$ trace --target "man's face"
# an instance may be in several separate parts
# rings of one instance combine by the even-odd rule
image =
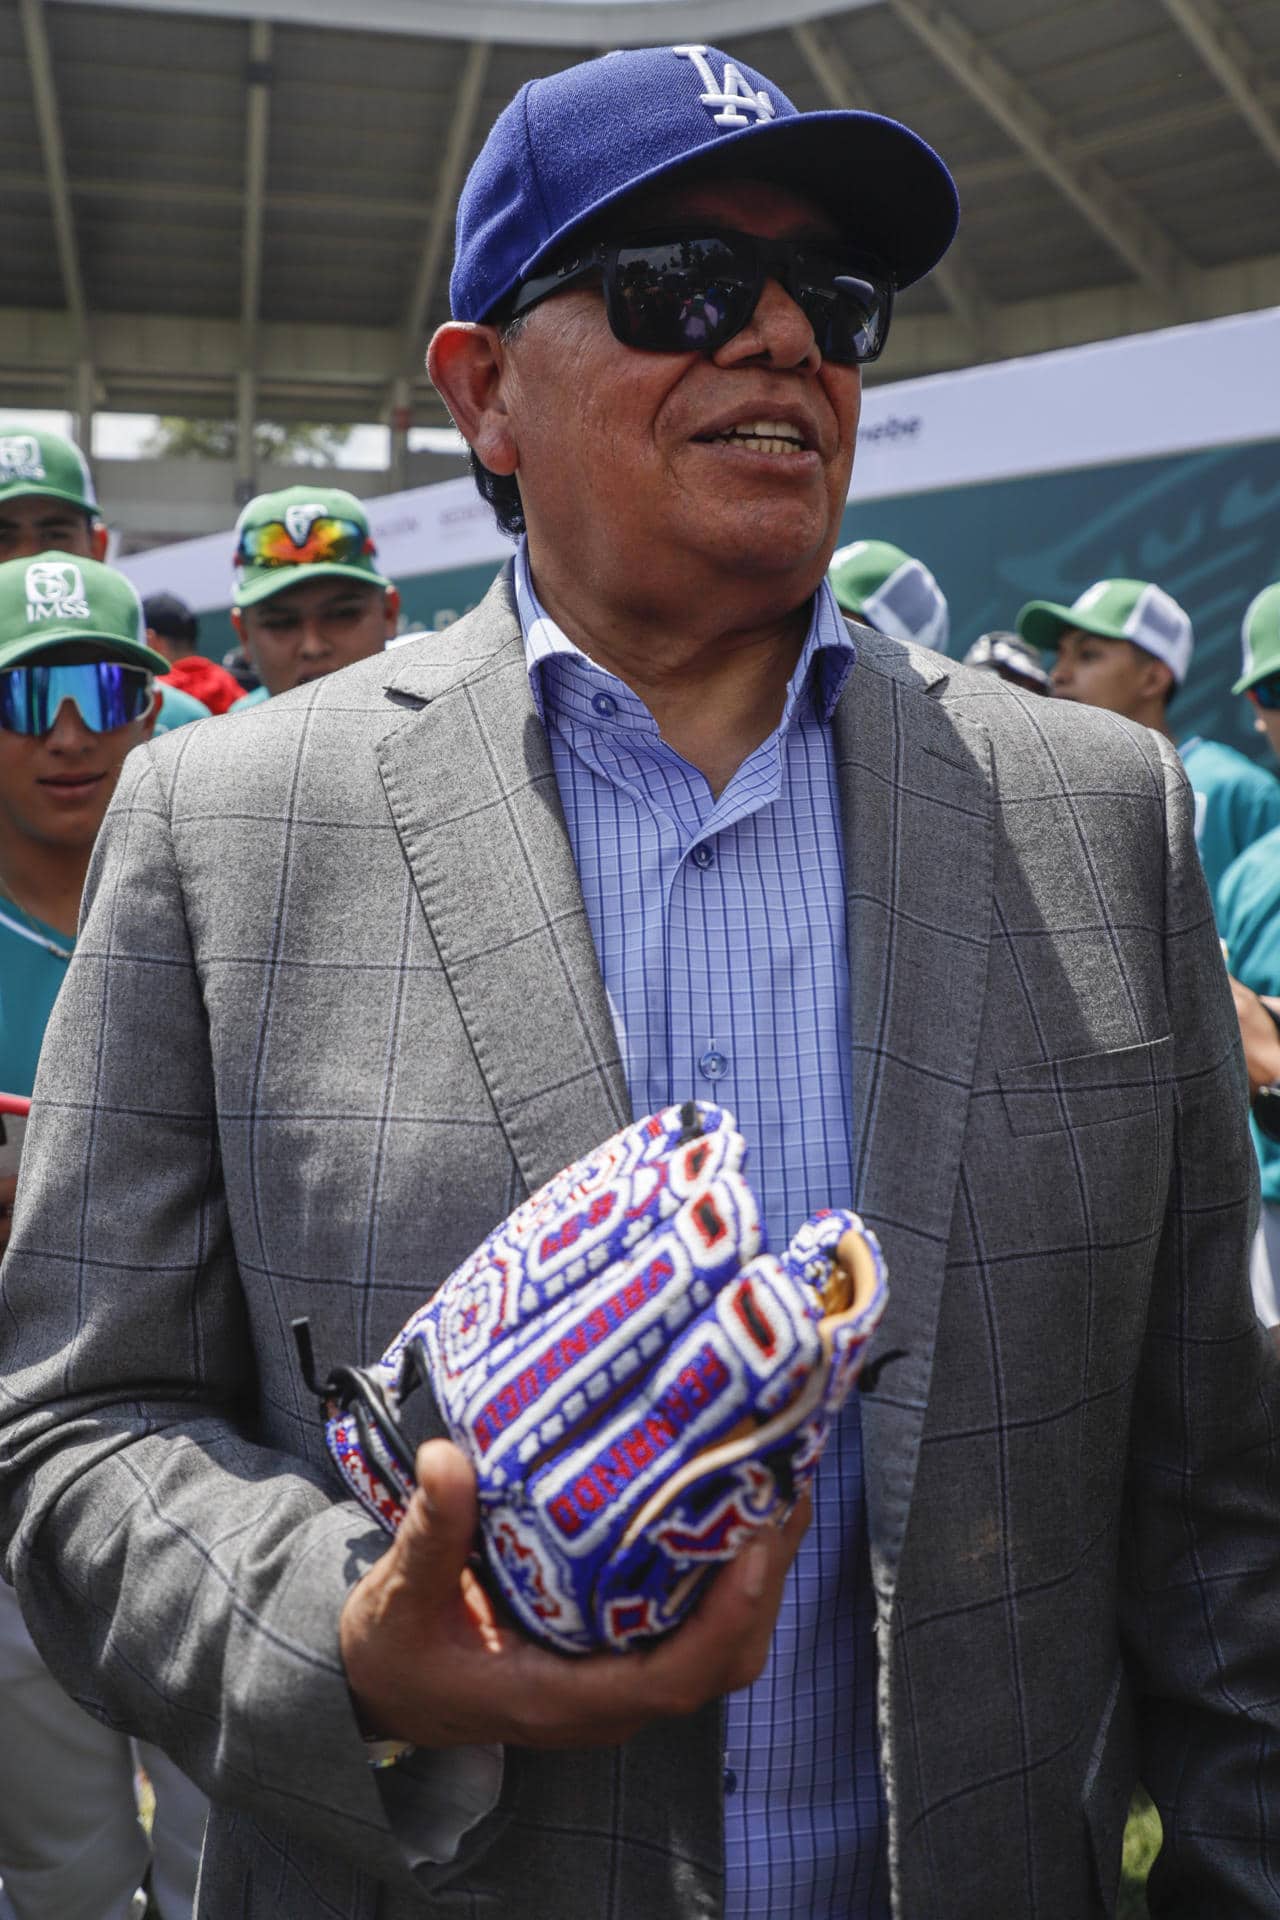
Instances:
[[[377,586],[329,576],[300,582],[255,605],[238,611],[232,616],[248,655],[269,694],[276,695],[381,652],[395,632],[399,598]]]
[[[1063,633],[1050,677],[1053,696],[1111,711],[1132,719],[1148,722],[1151,702],[1164,671],[1154,657],[1127,640],[1102,638],[1074,628]]]
[[[1280,759],[1280,708],[1263,708],[1253,701],[1254,724],[1257,731],[1266,738],[1273,753]]]
[[[0,501],[0,561],[34,557],[48,551],[58,551],[80,557],[102,560],[107,542],[107,530],[93,521],[85,511],[68,503],[38,495],[24,495]]]
[[[786,579],[796,601],[814,590],[825,570],[844,511],[860,406],[860,370],[821,360],[808,320],[778,282],[769,280],[748,327],[709,356],[642,352],[621,345],[609,329],[600,287],[577,285],[538,304],[507,345],[504,392],[517,450],[517,468],[535,565],[551,551],[584,566],[621,569],[638,591],[687,579],[703,588],[710,574]],[[836,229],[814,205],[788,190],[758,182],[724,182],[637,196],[611,230],[615,237],[699,221],[766,237],[830,237]],[[725,436],[752,423],[777,427],[788,445],[763,449]]]
[[[95,732],[86,726],[73,702],[63,701],[50,731],[42,736],[21,735],[0,727],[0,840],[21,837],[51,848],[88,849],[96,836],[128,752],[152,737],[158,704],[153,697],[151,708],[140,719],[106,732]],[[41,655],[42,663],[77,663],[100,657],[92,649],[69,647]]]

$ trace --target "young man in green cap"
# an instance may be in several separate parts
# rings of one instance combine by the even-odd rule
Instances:
[[[101,563],[105,560],[109,532],[100,514],[90,469],[80,449],[68,438],[51,430],[23,424],[0,434],[0,562],[36,557],[50,550]],[[160,734],[210,715],[210,707],[179,688],[161,686],[155,729]]]
[[[0,562],[50,550],[81,554],[102,562],[107,552],[108,532],[98,510],[92,477],[81,451],[67,438],[50,430],[24,424],[0,432]]]
[[[1227,869],[1218,889],[1218,924],[1233,980],[1253,1104],[1253,1133],[1261,1171],[1262,1206],[1251,1268],[1255,1305],[1262,1320],[1274,1329],[1280,1321],[1280,828],[1279,824],[1249,845]],[[1280,582],[1261,591],[1247,609],[1242,626],[1243,670],[1232,691],[1247,696],[1255,708],[1255,724],[1280,760]]]
[[[1171,701],[1187,675],[1194,643],[1191,619],[1181,605],[1154,583],[1130,579],[1107,579],[1094,583],[1069,606],[1045,601],[1032,601],[1018,614],[1018,631],[1028,642],[1057,654],[1050,679],[1054,696],[1113,711],[1174,738],[1167,714]],[[1197,845],[1212,897],[1226,868],[1247,845],[1280,822],[1280,782],[1233,748],[1195,736],[1178,747],[1195,795]]]
[[[127,579],[94,561],[51,551],[34,560],[13,560],[0,565],[0,1090],[25,1095],[31,1092],[41,1035],[70,956],[91,848],[128,750],[153,736],[158,706],[155,678],[168,663],[147,645],[138,597]]]
[[[56,551],[0,564],[0,1090],[30,1095],[42,1036],[74,947],[81,895],[95,838],[128,752],[152,738],[158,710],[156,677],[168,663],[146,645],[142,608],[130,582],[94,560]],[[7,1738],[0,1744],[0,1878],[18,1920],[56,1914],[66,1920],[103,1920],[123,1913],[147,1870],[151,1852],[138,1823],[133,1788],[135,1757],[126,1738],[99,1725],[61,1691],[25,1631],[12,1589],[0,1582],[0,1687]],[[158,1796],[151,1867],[158,1910],[169,1920],[190,1914],[205,1806],[202,1796],[163,1755],[147,1750],[145,1764]],[[16,1175],[8,1170],[0,1182],[0,1247],[7,1243]]]
[[[913,642],[945,653],[949,634],[949,606],[933,574],[923,563],[888,541],[858,540],[836,551],[827,573],[840,609],[865,625],[894,639]]]
[[[364,510],[355,496],[341,489],[297,486],[251,500],[236,521],[234,627],[263,685],[237,705],[253,704],[380,653],[396,633],[400,604],[397,589],[377,571],[375,547]]]

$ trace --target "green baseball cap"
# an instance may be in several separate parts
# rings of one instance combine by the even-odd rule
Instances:
[[[0,429],[0,501],[33,495],[49,497],[70,503],[95,516],[99,510],[89,466],[79,448],[63,435],[42,428],[22,425]]]
[[[27,663],[43,653],[71,642],[92,644],[106,657],[159,674],[169,672],[169,661],[146,645],[146,628],[141,603],[132,583],[117,571],[92,560],[50,550],[37,558],[18,559],[0,564],[0,672]]]
[[[343,489],[297,486],[255,497],[243,509],[235,526],[235,607],[247,608],[298,584],[300,578],[334,577],[356,580],[385,590],[392,584],[375,568],[376,550],[364,509],[356,497]]]
[[[1159,659],[1171,669],[1176,684],[1181,685],[1189,668],[1193,645],[1193,630],[1189,615],[1172,597],[1151,582],[1120,578],[1097,581],[1068,606],[1046,601],[1031,601],[1021,609],[1015,625],[1023,638],[1041,649],[1056,650],[1065,631],[1080,630],[1109,640],[1126,640]]]
[[[828,575],[839,607],[887,636],[945,650],[949,634],[949,606],[929,568],[892,543],[878,540],[859,540],[834,553]]]
[[[1236,694],[1243,694],[1263,679],[1280,671],[1280,583],[1275,583],[1262,590],[1251,602],[1245,613],[1242,628],[1243,672],[1231,690]]]

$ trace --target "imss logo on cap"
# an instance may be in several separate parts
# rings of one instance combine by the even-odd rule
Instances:
[[[0,672],[37,659],[68,643],[85,644],[104,656],[158,675],[167,672],[169,662],[147,645],[142,605],[131,582],[115,570],[97,562],[51,550],[33,560],[19,559],[0,564]]]
[[[33,494],[60,500],[81,508],[91,515],[97,512],[96,496],[88,465],[79,449],[64,436],[42,428],[26,427],[0,434],[0,501]]]
[[[44,481],[46,476],[39,443],[33,434],[0,436],[0,483],[18,480]]]
[[[90,612],[80,567],[76,562],[43,560],[29,564],[26,574],[27,619],[34,624],[42,620],[89,620]]]

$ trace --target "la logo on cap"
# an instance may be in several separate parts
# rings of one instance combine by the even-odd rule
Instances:
[[[751,88],[734,62],[726,62],[722,85],[717,89],[714,73],[707,58],[707,47],[703,44],[674,46],[673,53],[691,61],[697,69],[706,89],[701,96],[701,103],[709,109],[719,109],[711,115],[718,126],[737,127],[750,124],[749,114],[758,122],[775,118],[776,108],[766,92]]]
[[[46,478],[40,447],[34,436],[24,435],[0,436],[0,479],[7,481],[22,480],[40,481]]]
[[[285,509],[284,517],[286,529],[295,546],[300,548],[305,546],[315,521],[325,516],[328,510],[322,503],[288,505]]]
[[[40,561],[28,567],[25,578],[28,621],[32,623],[43,620],[68,619],[87,619],[90,615],[80,568],[73,562]]]

